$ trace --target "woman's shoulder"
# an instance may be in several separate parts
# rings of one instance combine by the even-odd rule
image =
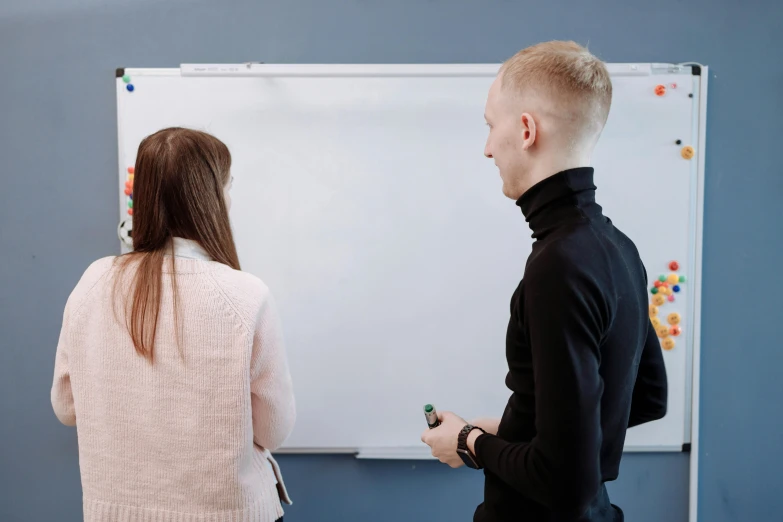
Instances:
[[[107,256],[94,261],[89,265],[82,275],[78,284],[77,285],[77,289],[80,287],[91,287],[109,273],[114,266],[117,256]]]
[[[215,263],[215,268],[211,273],[216,282],[228,299],[240,306],[247,307],[256,310],[272,297],[270,289],[262,279],[250,273],[234,269],[225,265]]]
[[[117,258],[114,256],[108,256],[92,262],[83,273],[68,299],[67,308],[75,310],[79,308],[86,298],[99,283],[104,280],[106,275],[110,273]]]

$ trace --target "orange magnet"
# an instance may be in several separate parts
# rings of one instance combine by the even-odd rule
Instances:
[[[655,94],[660,97],[660,96],[664,96],[666,92],[666,88],[664,85],[660,84],[655,87]]]
[[[656,331],[657,333],[658,326],[659,328],[662,324],[659,318],[657,317],[652,317],[651,319],[651,323]]]
[[[669,351],[673,349],[675,345],[675,340],[670,337],[666,337],[661,343],[661,345],[663,349]]]
[[[686,146],[681,149],[681,155],[684,159],[689,160],[693,158],[695,153],[694,148],[691,146]]]
[[[650,305],[649,306],[649,315],[650,317],[654,317],[658,315],[658,307],[652,304]]]
[[[127,188],[124,191],[124,192],[126,196],[130,196],[132,193],[131,189]]]
[[[655,294],[652,299],[652,303],[657,306],[662,306],[665,302],[665,297],[661,294]]]
[[[656,328],[657,337],[661,338],[665,338],[669,336],[669,328],[665,325],[661,325]]]
[[[674,336],[678,336],[681,335],[681,327],[678,325],[672,325],[669,329],[670,335]]]
[[[662,286],[663,283],[660,281],[656,280],[654,283],[654,287],[658,288]]]
[[[127,211],[128,215],[133,215],[133,209],[131,208],[130,207]]]
[[[134,174],[135,170],[134,167],[128,167],[127,170],[128,174]]]
[[[681,321],[681,317],[679,313],[673,312],[674,313],[670,313],[667,317],[667,322],[671,325],[678,325]]]

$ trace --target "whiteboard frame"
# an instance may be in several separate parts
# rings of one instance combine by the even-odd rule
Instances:
[[[695,329],[692,342],[691,363],[691,387],[690,436],[691,444],[689,464],[689,522],[698,522],[699,435],[700,403],[700,381],[701,327],[702,268],[705,177],[707,100],[708,89],[709,67],[701,66],[701,73],[699,78],[698,105],[697,177],[696,212],[696,226],[694,246],[694,306],[693,313]]]
[[[686,428],[683,439],[690,444],[689,521],[697,521],[698,483],[701,324],[702,265],[707,93],[709,70],[708,66],[701,66],[701,75],[693,75],[694,95],[698,97],[693,116],[697,154],[695,193],[692,209],[696,214],[690,233],[693,243],[693,283],[694,293],[691,310],[694,324],[689,363],[690,368],[686,389],[690,394],[690,402],[686,402]],[[132,76],[233,77],[261,77],[266,76],[315,77],[319,76],[348,77],[355,76],[394,77],[439,76],[462,77],[487,76],[497,72],[501,64],[265,64],[252,62],[240,64],[183,64],[178,68],[125,68],[117,70],[117,81],[124,73]],[[294,448],[277,450],[281,454],[350,454],[362,459],[433,459],[425,447],[405,448]],[[615,63],[606,65],[612,76],[646,76],[658,73],[683,73],[691,69],[691,64],[645,63]],[[626,448],[624,452],[683,452],[682,446],[637,447]],[[118,148],[122,142],[121,100],[118,91]],[[124,172],[121,149],[119,152],[119,172]],[[120,219],[122,222],[123,196],[120,190]]]

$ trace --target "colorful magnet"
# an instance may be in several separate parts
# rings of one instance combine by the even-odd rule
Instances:
[[[129,92],[133,92],[135,89],[133,85],[134,84],[128,84],[126,87],[127,91]]]
[[[652,304],[650,305],[649,306],[649,313],[650,317],[654,317],[657,316],[658,312],[659,312],[658,307]]]
[[[658,295],[654,295],[652,299],[652,303],[657,306],[662,306],[665,302],[665,297],[660,294],[656,294]]]
[[[681,322],[681,317],[679,313],[673,312],[674,313],[670,313],[667,317],[667,322],[671,325],[677,325]]]
[[[657,331],[657,328],[662,324],[659,318],[657,317],[652,317],[651,319],[651,323],[656,331]]]
[[[679,285],[674,285],[672,288],[672,290],[676,293],[680,292],[680,288],[681,289]]]
[[[685,276],[680,275],[678,280],[680,283],[684,283],[686,280]]]
[[[681,155],[684,159],[689,160],[693,158],[695,154],[694,148],[691,146],[686,146],[681,149]]]
[[[132,192],[131,193],[131,189],[127,188],[124,191],[124,192],[126,196],[130,196]]]
[[[669,336],[669,328],[665,325],[661,325],[656,328],[656,333],[659,338],[665,338]]]
[[[677,325],[672,325],[669,329],[670,335],[674,336],[678,336],[681,335],[681,327]]]
[[[129,208],[132,208],[133,207],[133,203],[132,199],[129,199],[127,204]]]
[[[127,170],[128,174],[132,174],[131,175],[135,173],[135,169],[132,165],[131,167],[128,167]]]
[[[658,294],[659,290],[659,288],[658,287],[654,287],[650,289],[651,294],[656,295],[654,294]]]
[[[133,214],[133,209],[131,208],[129,208],[127,212],[127,213],[129,213],[127,214],[132,216]]]
[[[660,275],[658,279],[661,282],[665,282],[666,280],[666,276],[664,275]]]
[[[664,96],[666,92],[666,88],[664,85],[660,84],[656,86],[654,91],[657,96]]]
[[[657,279],[654,283],[654,287],[658,288],[659,287],[662,285],[662,282],[658,280]]]
[[[671,261],[669,264],[669,269],[674,272],[678,270],[679,270],[679,265],[677,261]]]
[[[129,75],[126,74],[122,76],[122,78],[123,82],[127,84],[130,83],[131,79]]]
[[[662,340],[661,345],[663,349],[668,351],[672,350],[675,346],[675,344],[676,344],[674,339],[670,337],[667,337]]]
[[[674,302],[675,298],[673,295],[669,294],[667,297],[667,300],[670,302]]]
[[[674,273],[670,273],[666,281],[670,284],[676,284],[678,281],[679,283],[679,276],[676,274]]]

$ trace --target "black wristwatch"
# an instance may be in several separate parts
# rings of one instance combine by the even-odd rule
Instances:
[[[483,433],[486,433],[486,431],[476,426],[468,424],[459,432],[458,441],[457,452],[460,457],[467,466],[473,469],[481,469],[483,467],[476,456],[471,453],[467,446],[467,439],[469,434],[475,429],[477,429]]]

